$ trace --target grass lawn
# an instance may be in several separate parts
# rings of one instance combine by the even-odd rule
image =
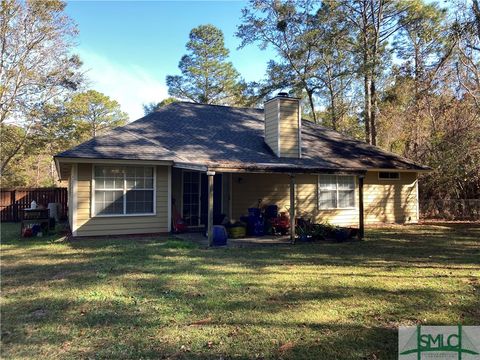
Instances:
[[[370,229],[364,242],[338,244],[322,243],[246,248],[204,249],[188,243],[160,238],[144,239],[90,239],[67,242],[56,236],[29,240],[17,238],[18,225],[2,224],[2,296],[1,300],[2,330],[1,357],[5,359],[88,359],[155,359],[159,358],[190,359],[288,358],[295,359],[397,359],[397,329],[398,325],[427,324],[480,324],[480,225],[424,225]]]

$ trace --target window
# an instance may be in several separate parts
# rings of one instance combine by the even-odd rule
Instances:
[[[94,190],[93,213],[100,216],[119,215],[154,214],[154,183],[155,179],[153,167],[140,167],[98,166],[94,166]]]
[[[330,209],[355,208],[355,181],[353,176],[322,175],[319,175],[319,209]]]
[[[379,179],[386,180],[396,180],[400,179],[400,173],[396,172],[379,172],[378,177],[379,175]]]

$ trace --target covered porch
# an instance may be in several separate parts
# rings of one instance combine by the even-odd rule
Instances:
[[[212,244],[213,227],[224,215],[230,220],[235,221],[248,214],[248,208],[260,208],[270,205],[278,205],[278,213],[287,212],[290,219],[307,219],[317,223],[329,223],[359,228],[358,237],[363,239],[364,231],[364,209],[363,190],[365,171],[335,171],[307,169],[283,169],[269,170],[204,167],[200,168],[182,167],[173,167],[172,172],[172,217],[180,216],[188,227],[188,233],[179,237],[189,237],[194,232],[208,233],[205,244]],[[354,185],[354,206],[325,210],[319,208],[319,175],[326,175],[351,178]],[[273,236],[269,235],[257,237],[248,236],[240,239],[228,239],[231,244],[291,243],[296,241],[295,226],[291,226],[288,236]]]

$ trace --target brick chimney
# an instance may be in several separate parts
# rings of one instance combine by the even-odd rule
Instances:
[[[300,99],[289,97],[287,93],[282,92],[264,104],[265,124],[265,142],[278,157],[301,158],[301,116]]]

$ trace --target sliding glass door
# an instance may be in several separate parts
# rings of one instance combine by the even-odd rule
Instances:
[[[185,222],[188,226],[200,226],[200,201],[201,177],[199,172],[183,171],[183,213],[182,215]]]

